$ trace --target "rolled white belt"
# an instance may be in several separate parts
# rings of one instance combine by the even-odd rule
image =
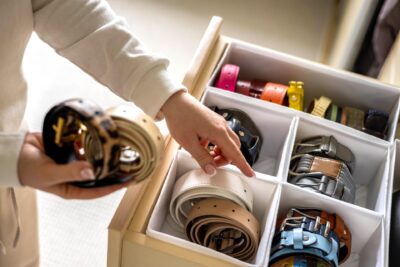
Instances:
[[[216,174],[211,176],[207,174],[201,169],[196,169],[186,173],[177,180],[175,184],[170,204],[170,212],[171,216],[176,223],[183,228],[185,225],[188,215],[195,204],[199,201],[206,198],[223,199],[229,200],[239,205],[248,211],[252,212],[253,208],[253,195],[249,186],[241,179],[239,175],[224,169],[217,169]]]

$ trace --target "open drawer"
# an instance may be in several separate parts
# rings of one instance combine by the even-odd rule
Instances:
[[[399,114],[400,91],[396,88],[367,78],[249,44],[220,35],[221,19],[214,16],[201,42],[183,82],[192,94],[207,106],[217,106],[221,108],[239,108],[251,116],[259,127],[264,141],[259,158],[259,163],[254,165],[256,177],[248,182],[254,193],[254,216],[260,221],[261,237],[256,257],[247,263],[190,242],[169,224],[168,206],[174,181],[185,172],[198,167],[187,152],[181,150],[174,140],[168,138],[163,161],[149,180],[128,189],[109,227],[108,267],[147,266],[268,266],[271,245],[277,219],[291,207],[313,207],[339,214],[344,220],[352,233],[352,252],[349,258],[342,266],[366,267],[387,266],[388,236],[391,185],[394,163],[393,156],[394,136]],[[306,104],[319,95],[327,94],[341,105],[350,105],[360,108],[374,108],[383,110],[389,114],[389,129],[386,139],[380,139],[349,127],[275,104],[214,88],[213,84],[224,63],[239,64],[244,70],[242,74],[245,79],[259,79],[263,77],[276,82],[285,82],[289,80],[302,80],[309,85],[306,90]],[[288,183],[289,161],[296,141],[314,135],[331,135],[352,150],[356,159],[353,174],[356,186],[356,203],[351,204],[303,189]],[[231,172],[239,172],[234,166],[226,166]]]

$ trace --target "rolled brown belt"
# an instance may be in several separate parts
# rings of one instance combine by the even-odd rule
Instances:
[[[158,128],[150,117],[129,105],[123,105],[110,109],[105,112],[97,105],[87,100],[79,99],[71,99],[54,106],[46,115],[43,127],[43,136],[44,148],[47,155],[60,164],[64,164],[74,160],[88,160],[93,166],[96,180],[77,182],[73,184],[82,187],[97,187],[126,182],[131,180],[138,182],[150,176],[161,158],[164,144],[163,139]]]
[[[245,261],[252,259],[256,255],[260,237],[260,225],[256,218],[247,210],[239,205],[225,199],[208,198],[200,201],[195,204],[188,215],[187,221],[185,227],[185,231],[190,241],[202,245],[233,257]]]

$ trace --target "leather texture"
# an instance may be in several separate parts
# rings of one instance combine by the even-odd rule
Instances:
[[[227,122],[229,127],[236,133],[240,140],[241,145],[240,149],[247,162],[252,166],[257,160],[263,143],[261,133],[257,127],[248,115],[242,111],[237,109],[225,108],[221,109],[217,107],[211,107],[212,110],[217,113],[224,117]]]
[[[248,81],[242,80],[238,80],[236,86],[236,92],[244,95],[256,98],[260,98],[261,95],[264,90],[265,84],[268,82],[257,80]]]
[[[300,111],[303,111],[304,107],[304,83],[300,81],[291,81],[290,80],[289,85],[287,92],[288,97],[289,107]]]
[[[236,65],[230,64],[225,64],[221,69],[221,71],[218,79],[216,83],[216,87],[222,89],[233,92],[235,92],[236,84],[238,77],[240,69],[240,67]]]
[[[183,175],[176,181],[172,195],[169,208],[170,214],[173,219],[179,226],[184,227],[188,215],[194,204],[203,199],[210,198],[217,198],[229,200],[239,205],[245,209],[251,212],[253,208],[253,195],[249,186],[243,181],[239,175],[224,169],[217,169],[216,175],[210,176],[200,169],[196,169],[188,172]]]
[[[273,240],[273,244],[271,250],[270,264],[282,259],[290,257],[294,255],[302,255],[306,254],[320,258],[331,264],[328,266],[338,266],[338,263],[342,264],[346,261],[351,253],[351,244],[352,238],[351,233],[341,217],[337,214],[333,214],[317,209],[295,208],[291,208],[288,212],[285,217],[277,219],[277,230]]]
[[[384,139],[386,138],[386,134],[388,127],[388,121],[389,117],[387,113],[377,110],[373,109],[369,109],[365,114],[364,126],[362,129],[362,131],[380,138]]]
[[[362,130],[364,126],[364,118],[365,114],[364,111],[361,110],[356,108],[348,107],[344,107],[345,112],[347,117],[346,124],[348,126],[358,130]]]
[[[334,136],[315,136],[299,140],[295,145],[293,155],[305,154],[309,154],[317,156],[326,157],[343,161],[347,166],[351,173],[354,169],[355,165],[355,157],[351,150],[347,147],[338,142]]]
[[[352,176],[346,164],[339,160],[332,159],[305,154],[303,156],[294,158],[291,162],[291,169],[289,181],[290,183],[295,184],[303,188],[354,204],[356,187]]]
[[[96,180],[77,182],[73,184],[80,187],[97,187],[126,182],[131,180],[138,182],[150,176],[161,158],[164,145],[164,141],[158,128],[150,117],[128,105],[112,108],[105,112],[97,105],[87,100],[79,99],[71,99],[54,106],[46,115],[43,126],[43,141],[46,154],[60,164],[66,163],[75,160],[88,160],[94,167]]]
[[[264,90],[260,97],[262,100],[275,103],[281,105],[288,105],[287,102],[287,94],[288,86],[287,86],[280,84],[269,82],[265,85]]]
[[[312,114],[313,115],[323,118],[325,117],[325,114],[327,111],[332,102],[330,98],[323,96],[322,96],[318,99],[313,99],[315,100],[311,102],[308,112]]]
[[[282,259],[281,259],[268,266],[273,267],[308,267],[312,266],[323,267],[332,267],[332,265],[328,262],[318,257],[312,255],[296,254]]]
[[[247,261],[252,259],[255,255],[257,251],[260,238],[260,226],[258,220],[248,211],[241,206],[229,200],[214,198],[209,198],[200,201],[194,205],[189,214],[185,227],[185,231],[190,241],[210,248],[241,260]]]

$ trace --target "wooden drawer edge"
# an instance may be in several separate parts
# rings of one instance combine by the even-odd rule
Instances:
[[[164,263],[169,262],[175,266],[196,266],[194,267],[207,266],[230,267],[237,266],[220,259],[210,256],[206,256],[193,251],[189,249],[164,242],[147,236],[147,235],[140,233],[128,232],[124,238],[123,244],[124,248],[123,253],[124,260],[120,267],[132,266],[132,263],[140,264],[136,266],[143,266],[143,264],[148,267],[152,266],[156,267],[160,266]],[[146,257],[151,254],[150,258]]]
[[[107,266],[120,266],[121,260],[122,241],[127,230],[131,231],[144,233],[152,210],[172,160],[179,146],[170,136],[166,141],[166,147],[163,161],[152,176],[152,177],[145,182],[128,188],[111,221],[108,228],[108,249]],[[225,42],[219,38],[222,21],[221,17],[213,17],[203,37],[197,50],[187,73],[184,78],[183,83],[188,89],[188,91],[198,99],[201,97],[205,86],[215,66],[225,47]]]

